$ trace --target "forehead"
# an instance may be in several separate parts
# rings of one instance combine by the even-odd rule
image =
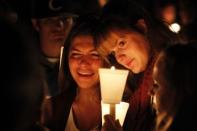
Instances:
[[[127,35],[126,34],[130,33],[128,31],[121,29],[115,29],[108,31],[108,34],[107,32],[101,41],[101,43],[100,43],[103,48],[110,49],[116,46],[117,40],[121,39],[119,38],[123,38]]]
[[[66,18],[68,17],[60,16],[53,16],[51,17],[47,17],[38,19],[41,21],[48,20],[55,20],[61,18]]]
[[[106,40],[109,41],[116,40],[121,38],[125,38],[129,36],[132,36],[130,37],[135,36],[140,36],[141,38],[142,34],[134,30],[130,29],[112,29],[114,30],[110,30],[107,35]]]
[[[91,35],[77,35],[79,36],[75,36],[72,41],[71,44],[71,49],[84,49],[82,50],[91,49],[95,49],[93,38]]]
[[[134,40],[142,39],[140,40],[144,39],[142,38],[143,36],[142,34],[134,30],[128,29],[114,29],[109,31],[107,32],[109,33],[106,33],[103,39],[102,38],[100,45],[101,43],[101,48],[105,49],[106,51],[110,51],[110,49],[113,49],[117,44],[120,39],[128,40],[129,37],[129,39],[132,38]]]

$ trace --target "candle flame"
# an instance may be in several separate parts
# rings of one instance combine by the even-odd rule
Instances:
[[[115,66],[113,66],[112,65],[111,70],[115,70]]]

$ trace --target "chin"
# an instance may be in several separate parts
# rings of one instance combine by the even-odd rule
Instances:
[[[90,85],[89,82],[85,82],[83,85],[82,83],[78,85],[80,87],[78,88],[87,89],[92,87],[91,83]]]
[[[142,72],[142,71],[135,69],[130,69],[134,74],[138,74]]]

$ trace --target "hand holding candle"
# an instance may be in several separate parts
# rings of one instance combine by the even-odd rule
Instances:
[[[116,113],[115,118],[115,120],[118,119],[120,123],[121,126],[123,126],[124,121],[129,105],[129,104],[125,102],[120,102],[119,104],[115,104],[115,115]],[[110,114],[110,104],[107,104],[102,102],[101,105],[102,103],[102,125],[103,125],[105,121],[104,120],[104,116],[108,114]]]
[[[115,119],[119,119],[122,125],[124,120],[128,107],[128,103],[126,104],[127,106],[122,107],[122,103],[120,103],[121,101],[125,86],[127,78],[129,71],[127,70],[119,69],[115,69],[115,67],[110,68],[112,69],[100,68],[99,71],[100,80],[101,88],[102,106],[102,118],[105,116],[103,115],[110,114]],[[119,106],[120,108],[118,108]],[[105,120],[101,120],[103,121]],[[120,106],[121,104],[121,107]]]

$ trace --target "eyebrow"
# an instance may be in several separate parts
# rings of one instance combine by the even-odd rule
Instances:
[[[81,52],[82,51],[76,48],[71,48],[71,51]],[[92,49],[88,52],[92,52],[96,51],[97,53],[97,50],[96,49]]]

